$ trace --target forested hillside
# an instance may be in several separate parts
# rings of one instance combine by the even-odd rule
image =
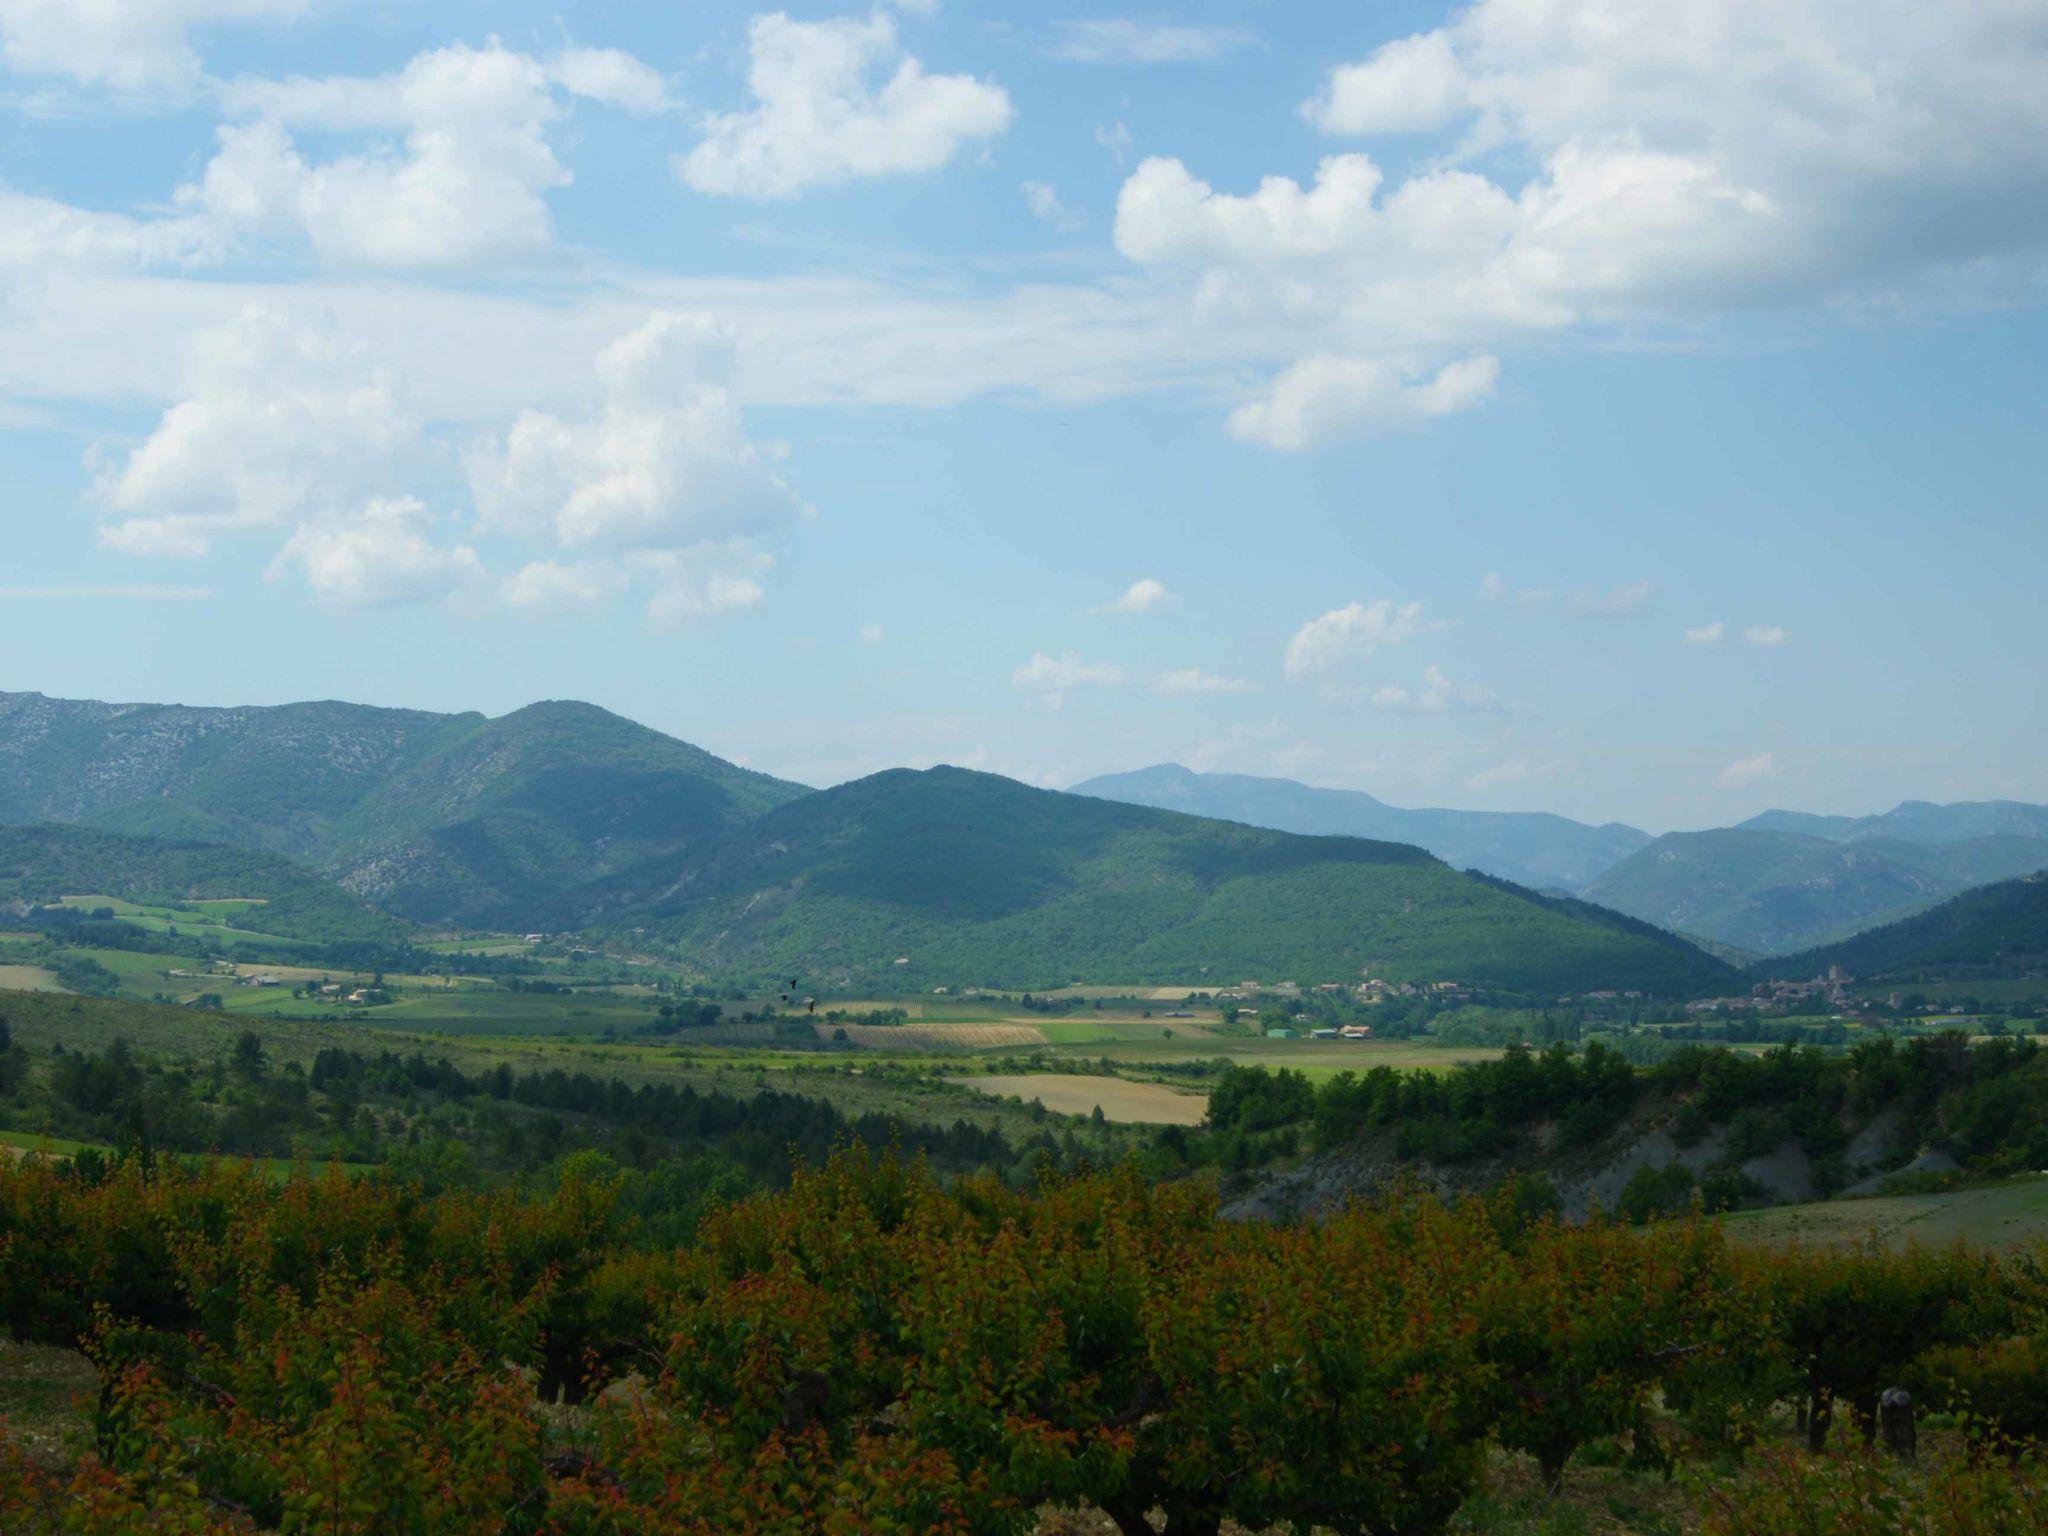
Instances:
[[[263,932],[317,943],[391,943],[401,937],[403,926],[336,884],[278,856],[212,844],[110,833],[77,826],[48,825],[31,827],[0,827],[0,902],[51,902],[72,895],[110,896],[141,903],[181,904],[242,899],[261,901]]]
[[[1973,886],[2048,868],[2048,839],[2003,833],[1938,844],[1879,838],[1840,840],[1791,831],[1725,829],[1665,835],[1616,865],[1585,889],[1586,898],[1666,928],[1761,954],[1779,954],[1811,947],[1900,917]]]
[[[54,700],[35,694],[0,694],[0,823],[64,822],[283,854],[333,876],[358,893],[407,917],[523,925],[545,898],[658,853],[673,856],[803,789],[750,771],[587,704],[543,702],[497,719],[323,702],[260,708],[214,709]]]
[[[2048,875],[2038,875],[1974,889],[1908,919],[1863,933],[1845,942],[1789,956],[1770,967],[1779,974],[1809,975],[1835,965],[1862,980],[1936,981],[2038,975],[2048,972]]]
[[[891,771],[784,805],[688,861],[659,860],[581,893],[561,909],[561,921],[641,927],[710,965],[851,981],[1040,986],[1078,977],[1104,982],[1356,981],[1366,969],[1395,981],[1459,980],[1540,994],[1605,987],[1678,995],[1731,984],[1735,973],[1691,946],[1609,916],[1596,916],[1454,871],[1416,847],[1346,838],[1308,838],[1031,788],[993,775],[939,768]]]

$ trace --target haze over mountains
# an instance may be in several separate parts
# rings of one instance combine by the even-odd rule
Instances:
[[[1398,808],[1363,792],[1313,787],[1289,780],[1233,774],[1195,772],[1177,764],[1162,764],[1130,772],[1099,776],[1071,786],[1073,793],[1213,817],[1303,834],[1369,837],[1416,844],[1456,867],[1477,869],[1528,886],[1576,891],[1629,854],[1653,841],[1649,833],[1616,822],[1596,827],[1547,813],[1501,812]]]
[[[1287,780],[1204,773],[1168,764],[1077,783],[1074,792],[1305,833],[1340,833],[1412,842],[1450,863],[1541,888],[1562,889],[1651,924],[1738,950],[1770,955],[1806,949],[1902,917],[1972,887],[2048,868],[2048,807],[2001,801],[1939,805],[1911,800],[1884,814],[1853,818],[1770,810],[1732,829],[1652,835],[1623,825],[1592,826],[1550,814],[1396,808],[1362,792],[1311,787]]]

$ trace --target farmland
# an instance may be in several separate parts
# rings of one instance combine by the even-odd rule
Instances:
[[[1119,1077],[1077,1074],[1018,1074],[951,1078],[952,1082],[992,1096],[1013,1096],[1027,1103],[1036,1101],[1055,1113],[1088,1117],[1098,1111],[1108,1120],[1123,1123],[1192,1125],[1200,1124],[1207,1110],[1207,1094],[1181,1092],[1154,1084],[1128,1081]]]

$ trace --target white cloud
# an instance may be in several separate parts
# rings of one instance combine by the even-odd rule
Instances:
[[[1127,164],[1135,144],[1135,137],[1126,123],[1120,119],[1110,124],[1097,124],[1093,131],[1096,142],[1108,152],[1114,162],[1120,167]]]
[[[1359,135],[1428,131],[1445,125],[1469,107],[1469,88],[1448,34],[1440,31],[1387,42],[1362,63],[1334,67],[1321,94],[1303,106],[1303,114],[1325,133]]]
[[[1241,196],[1216,192],[1175,159],[1146,160],[1121,189],[1115,226],[1118,250],[1142,266],[1179,277],[1197,323],[1252,328],[1284,354],[1399,361],[1416,373],[1536,335],[1618,323],[1688,327],[1745,311],[1846,302],[2040,293],[2048,223],[2048,36],[2029,3],[1930,8],[1913,0],[1703,0],[1678,8],[1612,0],[1479,0],[1444,27],[1337,70],[1307,114],[1331,132],[1381,132],[1458,124],[1456,148],[1392,182],[1367,154],[1334,154],[1307,185],[1275,175]],[[1490,178],[1467,165],[1518,167]]]
[[[1744,638],[1750,645],[1763,648],[1776,648],[1786,643],[1790,636],[1783,627],[1772,625],[1751,625],[1744,630]]]
[[[1656,585],[1646,579],[1619,584],[1606,590],[1585,589],[1573,594],[1571,601],[1571,611],[1577,617],[1596,620],[1614,620],[1638,617],[1648,612],[1655,603]]]
[[[1193,696],[1252,691],[1254,686],[1249,680],[1205,672],[1195,666],[1161,672],[1154,681],[1154,691],[1167,696]]]
[[[1372,707],[1383,712],[1412,714],[1497,713],[1501,707],[1498,698],[1487,690],[1457,686],[1436,664],[1425,668],[1421,682],[1413,688],[1401,685],[1387,685],[1373,691],[1369,698]]]
[[[148,219],[87,210],[49,199],[12,192],[0,186],[0,275],[11,268],[31,273],[42,267],[75,270],[82,268],[117,269],[199,265],[218,261],[225,252],[224,232],[210,219],[190,216]]]
[[[302,237],[330,260],[379,266],[452,265],[545,246],[553,235],[545,194],[571,180],[546,140],[546,127],[561,114],[548,71],[538,60],[493,43],[480,49],[456,45],[418,55],[396,74],[378,77],[238,81],[224,90],[228,107],[246,120],[219,129],[220,148],[198,182],[179,191],[179,202],[242,232]],[[295,126],[333,133],[397,134],[401,140],[317,163],[304,158],[290,133]],[[590,91],[633,92],[624,75],[625,55],[599,59],[585,51],[568,67]]]
[[[1367,604],[1356,602],[1327,612],[1303,624],[1286,647],[1284,667],[1288,677],[1306,677],[1369,657],[1380,647],[1402,643],[1423,630],[1419,601],[1398,605],[1388,599],[1379,599]]]
[[[758,578],[774,564],[771,556],[738,539],[681,549],[639,551],[626,558],[635,571],[650,582],[652,588],[646,610],[649,621],[657,628],[675,628],[691,621],[744,611],[760,605],[766,593]]]
[[[1161,582],[1153,578],[1142,578],[1135,581],[1114,600],[1095,606],[1094,613],[1106,615],[1146,615],[1158,612],[1171,605],[1177,600],[1174,594]]]
[[[1725,636],[1726,626],[1723,621],[1716,620],[1701,626],[1684,628],[1683,637],[1687,644],[1710,646],[1719,644]]]
[[[503,441],[472,453],[468,476],[484,527],[546,538],[567,551],[595,551],[679,546],[764,533],[796,517],[799,503],[745,434],[731,385],[732,339],[713,319],[699,314],[661,313],[606,347],[595,365],[602,399],[591,415],[574,420],[535,410],[521,412]]]
[[[188,38],[192,29],[221,24],[297,17],[308,9],[307,0],[0,0],[0,58],[21,73],[58,75],[128,93],[175,91],[197,83],[202,65]]]
[[[508,607],[545,611],[562,611],[592,607],[617,594],[626,583],[626,572],[614,561],[604,559],[564,562],[548,559],[531,561],[504,580],[500,597]]]
[[[1059,22],[1059,40],[1047,50],[1052,57],[1087,64],[1141,64],[1207,61],[1258,43],[1257,35],[1240,28],[1146,21],[1120,17]]]
[[[1398,363],[1381,359],[1316,356],[1297,363],[1280,374],[1260,397],[1235,408],[1226,425],[1234,438],[1281,450],[1301,450],[1349,437],[1416,427],[1430,420],[1470,408],[1491,394],[1498,375],[1498,360],[1486,355],[1447,363],[1431,377],[1415,382]]]
[[[432,541],[427,509],[415,497],[373,498],[355,517],[303,524],[285,544],[272,570],[297,567],[317,601],[330,608],[353,609],[411,604],[449,596],[484,580],[482,565],[468,546],[441,547]]]
[[[1038,651],[1012,673],[1012,684],[1018,689],[1058,696],[1078,687],[1110,687],[1123,685],[1128,680],[1122,668],[1110,663],[1092,663],[1084,661],[1071,650],[1056,657]]]
[[[901,49],[894,19],[879,10],[865,20],[796,21],[780,12],[755,17],[750,27],[748,84],[755,103],[743,111],[711,115],[703,120],[703,140],[675,163],[678,176],[693,189],[711,194],[768,199],[859,179],[936,170],[967,145],[1004,133],[1016,115],[1003,88],[967,75],[931,75]]]
[[[653,115],[671,107],[667,82],[660,73],[625,51],[605,48],[570,48],[553,55],[547,63],[548,76],[571,94],[637,115]]]
[[[1720,770],[1716,777],[1717,785],[1724,788],[1738,788],[1776,777],[1779,771],[1772,755],[1766,752],[1747,758],[1733,761]]]
[[[1047,183],[1026,180],[1020,184],[1020,191],[1033,216],[1063,229],[1078,227],[1079,219],[1062,201],[1056,189]]]
[[[860,640],[865,644],[877,644],[886,638],[886,628],[878,623],[867,623],[860,625],[857,632]]]
[[[1512,600],[1518,606],[1533,607],[1544,606],[1550,603],[1556,595],[1554,589],[1546,586],[1515,588],[1498,572],[1489,572],[1481,579],[1481,589],[1488,601],[1494,603]]]
[[[110,515],[100,530],[102,543],[131,554],[196,556],[206,553],[214,536],[347,513],[392,489],[393,466],[417,450],[420,428],[391,375],[342,338],[333,317],[251,308],[222,328],[202,333],[193,345],[184,398],[167,410],[149,438],[99,477],[95,494]]]

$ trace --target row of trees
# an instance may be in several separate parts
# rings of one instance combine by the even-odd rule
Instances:
[[[2010,1449],[2047,1433],[2048,1274],[2039,1262],[1965,1252],[1835,1255],[1745,1252],[1702,1221],[1635,1229],[1528,1218],[1511,1203],[1392,1199],[1308,1228],[1222,1222],[1199,1184],[1153,1186],[1130,1174],[1077,1176],[1025,1193],[982,1179],[944,1189],[912,1165],[848,1150],[780,1192],[716,1210],[688,1248],[651,1252],[636,1244],[605,1166],[575,1163],[545,1200],[503,1193],[432,1196],[390,1179],[300,1178],[278,1187],[226,1166],[190,1173],[125,1167],[92,1185],[37,1160],[0,1168],[0,1315],[17,1338],[85,1347],[102,1371],[96,1453],[58,1482],[0,1453],[0,1529],[604,1534],[663,1531],[1023,1533],[1046,1505],[1093,1505],[1129,1536],[1214,1536],[1224,1524],[1412,1536],[1442,1530],[1479,1482],[1490,1447],[1529,1452],[1554,1480],[1588,1441],[1614,1437],[1641,1466],[1745,1451],[1784,1404],[1802,1408],[1816,1446],[1844,1416],[1867,1431],[1882,1388],[1905,1382],[1933,1403],[1977,1409],[1984,1444]],[[2039,1513],[2040,1481],[2025,1471],[1979,1489],[1984,1499]],[[1721,1530],[1774,1528],[1736,1508]],[[538,1402],[561,1395],[585,1408],[566,1419]]]

